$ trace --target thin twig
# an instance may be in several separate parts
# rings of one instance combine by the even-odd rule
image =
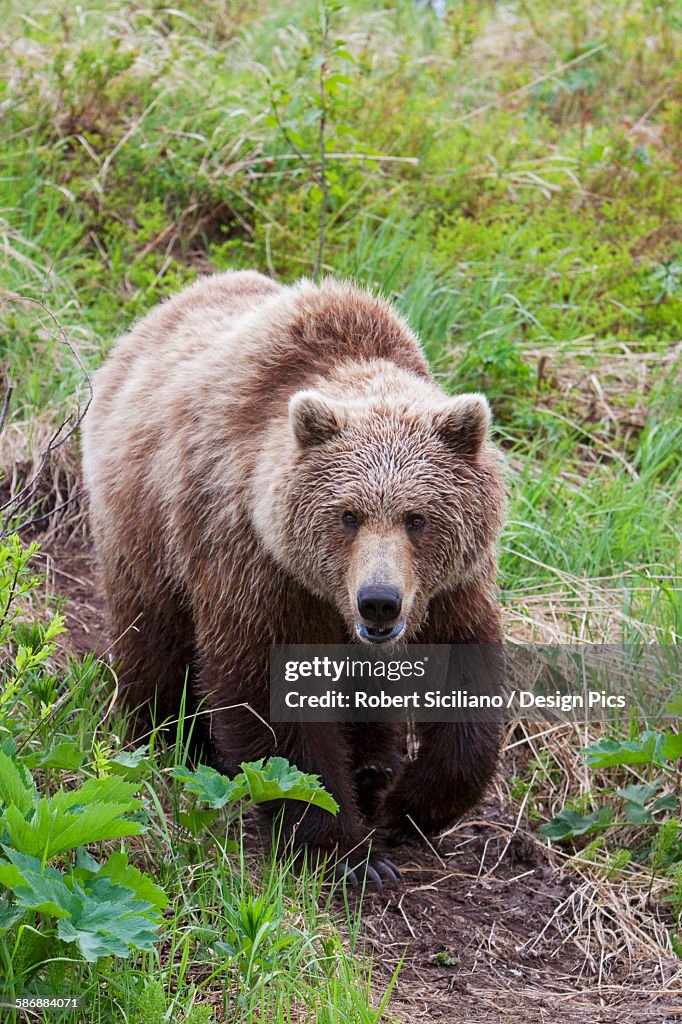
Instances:
[[[320,113],[318,139],[320,168],[319,175],[319,185],[322,194],[321,198],[317,255],[314,268],[314,278],[318,280],[322,268],[326,236],[326,226],[329,201],[329,184],[326,171],[326,134],[327,112],[327,99],[325,87],[325,78],[327,70],[327,50],[329,27],[328,11],[323,3],[322,12],[323,26],[321,42],[321,55],[319,73],[319,91]]]
[[[324,253],[326,238],[326,228],[329,205],[329,185],[326,172],[326,158],[327,96],[325,88],[325,79],[327,71],[327,52],[330,24],[327,10],[323,5],[322,18],[322,33],[320,47],[319,93],[320,114],[318,137],[318,164],[296,144],[283,121],[278,105],[272,92],[270,96],[270,103],[277,127],[285,141],[301,164],[307,169],[321,193],[317,251],[313,274],[318,279],[323,266]]]
[[[40,522],[53,516],[75,502],[82,498],[84,492],[78,489],[77,492],[58,505],[46,512],[36,516],[25,522],[18,525],[16,529],[16,533],[20,533]]]

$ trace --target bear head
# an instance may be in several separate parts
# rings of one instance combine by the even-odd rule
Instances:
[[[490,416],[487,400],[479,393],[448,397],[433,384],[406,374],[405,379],[355,393],[339,388],[309,388],[294,393],[289,400],[287,428],[278,439],[276,487],[261,487],[256,526],[277,561],[309,590],[333,604],[344,619],[349,636],[370,645],[417,639],[426,622],[430,600],[438,593],[461,586],[491,566],[504,512],[505,490],[497,452],[486,442]]]

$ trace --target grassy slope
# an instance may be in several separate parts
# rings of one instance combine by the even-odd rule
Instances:
[[[568,2],[491,6],[460,0],[442,24],[402,2],[389,11],[364,1],[333,14],[332,39],[346,42],[329,57],[329,72],[340,76],[327,103],[327,164],[331,195],[324,260],[327,270],[356,277],[394,297],[421,334],[434,367],[448,387],[486,389],[508,459],[513,498],[501,557],[501,584],[512,637],[674,640],[682,633],[680,574],[682,258],[681,79],[674,60],[680,26],[675,4],[608,0],[590,7]],[[96,2],[73,10],[45,0],[31,14],[5,0],[0,34],[8,60],[0,97],[3,137],[0,188],[2,355],[15,386],[11,423],[3,435],[1,458],[22,465],[30,436],[39,437],[86,393],[80,372],[51,315],[20,297],[43,300],[90,367],[98,364],[115,335],[164,295],[211,268],[256,266],[288,281],[313,270],[321,205],[308,168],[291,150],[316,153],[318,122],[311,115],[318,94],[319,16],[314,3],[224,4],[214,0],[173,6]]]
[[[513,471],[515,500],[503,550],[502,577],[515,633],[549,629],[562,637],[676,636],[680,631],[680,601],[669,579],[679,573],[680,412],[676,354],[682,311],[680,141],[680,79],[673,73],[674,10],[608,3],[589,15],[571,6],[533,5],[533,14],[462,3],[444,26],[414,14],[409,3],[387,12],[362,3],[334,16],[333,38],[343,37],[349,49],[331,57],[331,70],[344,76],[330,102],[328,142],[333,193],[324,265],[394,295],[422,334],[433,363],[452,387],[484,387],[490,395]],[[286,281],[312,269],[320,208],[309,177],[273,122],[268,96],[272,88],[282,91],[281,116],[305,153],[315,151],[317,126],[307,114],[315,97],[319,34],[314,5],[242,6],[234,17],[217,4],[162,14],[151,7],[100,3],[64,17],[46,2],[37,20],[11,13],[3,34],[12,59],[3,101],[4,157],[0,204],[4,240],[3,287],[19,295],[42,296],[89,364],[96,365],[112,338],[162,296],[210,267],[268,266]],[[5,356],[17,387],[13,415],[26,420],[68,406],[82,375],[44,311],[13,301],[6,306]],[[334,154],[369,152],[419,163],[334,159]],[[552,594],[553,622],[542,610]]]

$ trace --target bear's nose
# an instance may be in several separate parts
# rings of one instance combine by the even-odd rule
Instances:
[[[363,586],[359,591],[357,597],[358,610],[365,620],[376,624],[383,624],[394,619],[399,615],[402,604],[402,598],[399,592],[391,586]]]

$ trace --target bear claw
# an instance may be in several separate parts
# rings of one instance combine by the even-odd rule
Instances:
[[[367,879],[371,880],[378,892],[383,892],[384,881],[390,884],[397,884],[401,876],[400,871],[394,863],[387,859],[372,859],[364,865],[360,864],[352,868],[347,860],[336,863],[334,873],[336,881],[344,881],[354,887],[359,886],[363,872]]]

